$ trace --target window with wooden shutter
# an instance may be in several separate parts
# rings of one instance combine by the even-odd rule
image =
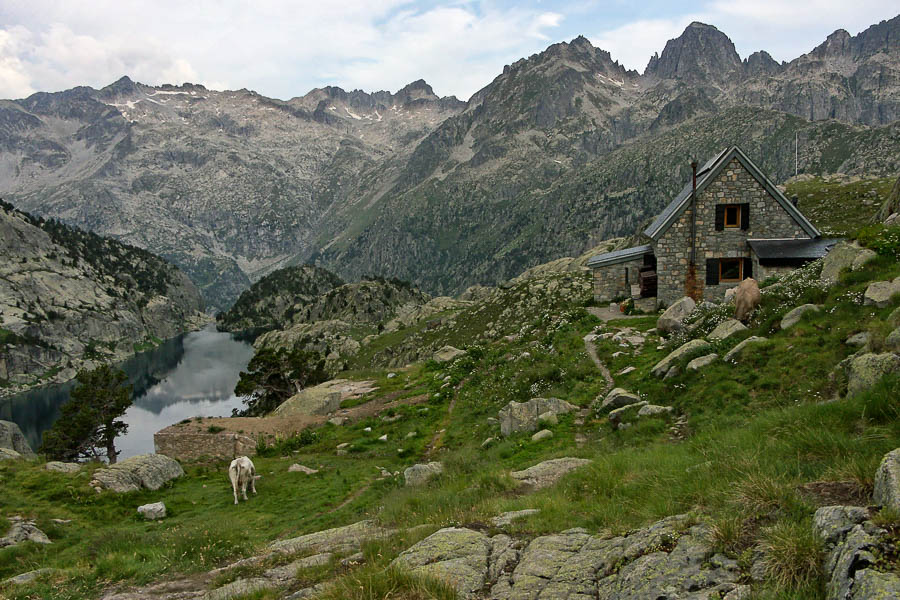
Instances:
[[[746,279],[753,276],[752,259],[753,258],[747,257],[743,259],[744,263],[743,268],[742,279]]]
[[[744,262],[744,258],[723,258],[719,260],[719,276],[718,278],[720,283],[733,282],[739,282],[744,278],[742,277]]]
[[[740,205],[741,212],[740,219],[740,228],[743,230],[748,230],[750,221],[749,216],[749,212],[750,207],[749,203],[745,203]]]
[[[707,259],[706,264],[706,285],[717,285],[719,282],[719,259]]]
[[[725,220],[725,211],[726,205],[718,204],[720,205],[716,205],[715,226],[715,230],[720,231],[724,230]]]
[[[741,206],[736,204],[731,204],[729,205],[725,205],[724,216],[724,228],[741,228]]]

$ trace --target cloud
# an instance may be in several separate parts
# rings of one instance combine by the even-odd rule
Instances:
[[[10,97],[17,98],[26,96],[36,91],[30,84],[30,77],[25,66],[18,56],[23,52],[24,44],[30,36],[28,31],[20,27],[15,27],[8,30],[0,30],[0,97]]]
[[[628,68],[643,72],[651,56],[655,53],[661,52],[667,41],[680,35],[688,24],[695,19],[689,17],[681,17],[673,19],[663,19],[641,20],[626,24],[617,28],[603,32],[590,40],[593,46],[609,51],[612,57]]]

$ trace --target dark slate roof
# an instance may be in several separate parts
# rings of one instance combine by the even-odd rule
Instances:
[[[697,192],[701,193],[704,188],[718,176],[721,171],[733,158],[737,158],[744,167],[781,205],[810,237],[818,238],[821,234],[784,195],[736,145],[722,151],[715,157],[707,162],[697,172]],[[656,242],[662,235],[686,209],[690,201],[692,190],[692,183],[690,180],[671,203],[664,209],[643,233]]]
[[[842,240],[838,238],[832,238],[826,239],[819,238],[815,239],[748,239],[748,244],[761,261],[787,259],[816,259],[825,256],[835,244]]]
[[[648,254],[652,254],[652,249],[650,245],[643,245],[594,256],[588,260],[587,266],[592,267],[599,267],[612,265],[636,259]]]

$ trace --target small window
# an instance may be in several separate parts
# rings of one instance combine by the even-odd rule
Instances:
[[[738,282],[743,280],[743,266],[744,260],[740,258],[722,258],[719,262],[719,282],[725,283],[728,282]]]
[[[725,214],[725,219],[724,226],[727,228],[741,228],[741,209],[740,205],[733,204],[735,205],[726,205],[724,210]]]

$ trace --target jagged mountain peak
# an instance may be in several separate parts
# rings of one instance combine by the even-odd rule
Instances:
[[[667,42],[661,55],[652,57],[643,75],[663,79],[680,79],[692,82],[708,80],[719,81],[726,79],[733,73],[742,69],[742,62],[730,38],[714,26],[695,21],[688,25],[680,36]]]

